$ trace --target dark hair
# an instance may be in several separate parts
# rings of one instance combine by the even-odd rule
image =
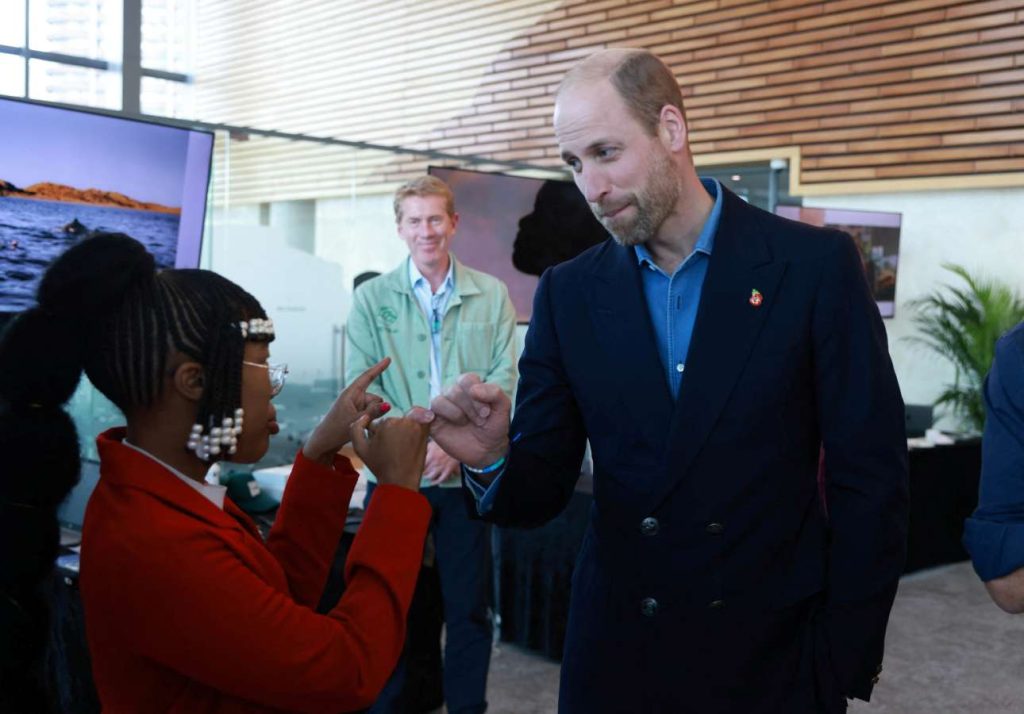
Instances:
[[[99,233],[87,237],[61,255],[44,274],[37,292],[37,305],[17,316],[0,335],[0,450],[6,463],[0,475],[0,604],[0,627],[9,628],[0,638],[11,643],[11,655],[0,649],[0,703],[17,702],[18,692],[27,692],[36,677],[26,677],[39,659],[48,626],[38,587],[52,568],[60,538],[55,511],[79,478],[79,445],[75,426],[62,407],[78,386],[83,369],[93,385],[125,413],[152,405],[162,391],[168,355],[178,350],[204,367],[204,389],[197,420],[207,426],[218,425],[240,405],[242,364],[245,340],[269,341],[270,335],[243,335],[238,321],[267,317],[261,306],[248,292],[214,272],[199,270],[156,270],[154,258],[141,243],[123,234]]]

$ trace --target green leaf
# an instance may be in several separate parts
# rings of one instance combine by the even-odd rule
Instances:
[[[954,366],[954,384],[947,385],[936,401],[936,406],[946,406],[960,419],[962,426],[979,432],[983,429],[985,418],[981,389],[994,357],[996,342],[1002,335],[1024,319],[1024,298],[1005,283],[969,273],[964,267],[954,264],[943,264],[944,268],[961,281],[962,285],[946,285],[920,298],[907,302],[915,314],[912,320],[920,334],[903,338],[908,342],[934,352]]]

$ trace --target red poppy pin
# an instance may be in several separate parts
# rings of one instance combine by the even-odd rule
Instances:
[[[749,303],[756,308],[761,306],[764,299],[762,293],[756,289],[752,289],[749,299]]]

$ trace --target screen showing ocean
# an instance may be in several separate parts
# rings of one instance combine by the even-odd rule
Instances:
[[[6,197],[0,197],[0,312],[19,312],[32,306],[37,285],[44,271],[58,255],[93,231],[122,232],[142,242],[154,256],[158,269],[174,267],[180,215],[75,203]]]

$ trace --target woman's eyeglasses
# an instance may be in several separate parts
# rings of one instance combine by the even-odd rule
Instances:
[[[271,387],[271,397],[278,395],[283,388],[289,370],[286,364],[275,364],[257,363],[244,360],[241,364],[267,369],[269,376]]]

